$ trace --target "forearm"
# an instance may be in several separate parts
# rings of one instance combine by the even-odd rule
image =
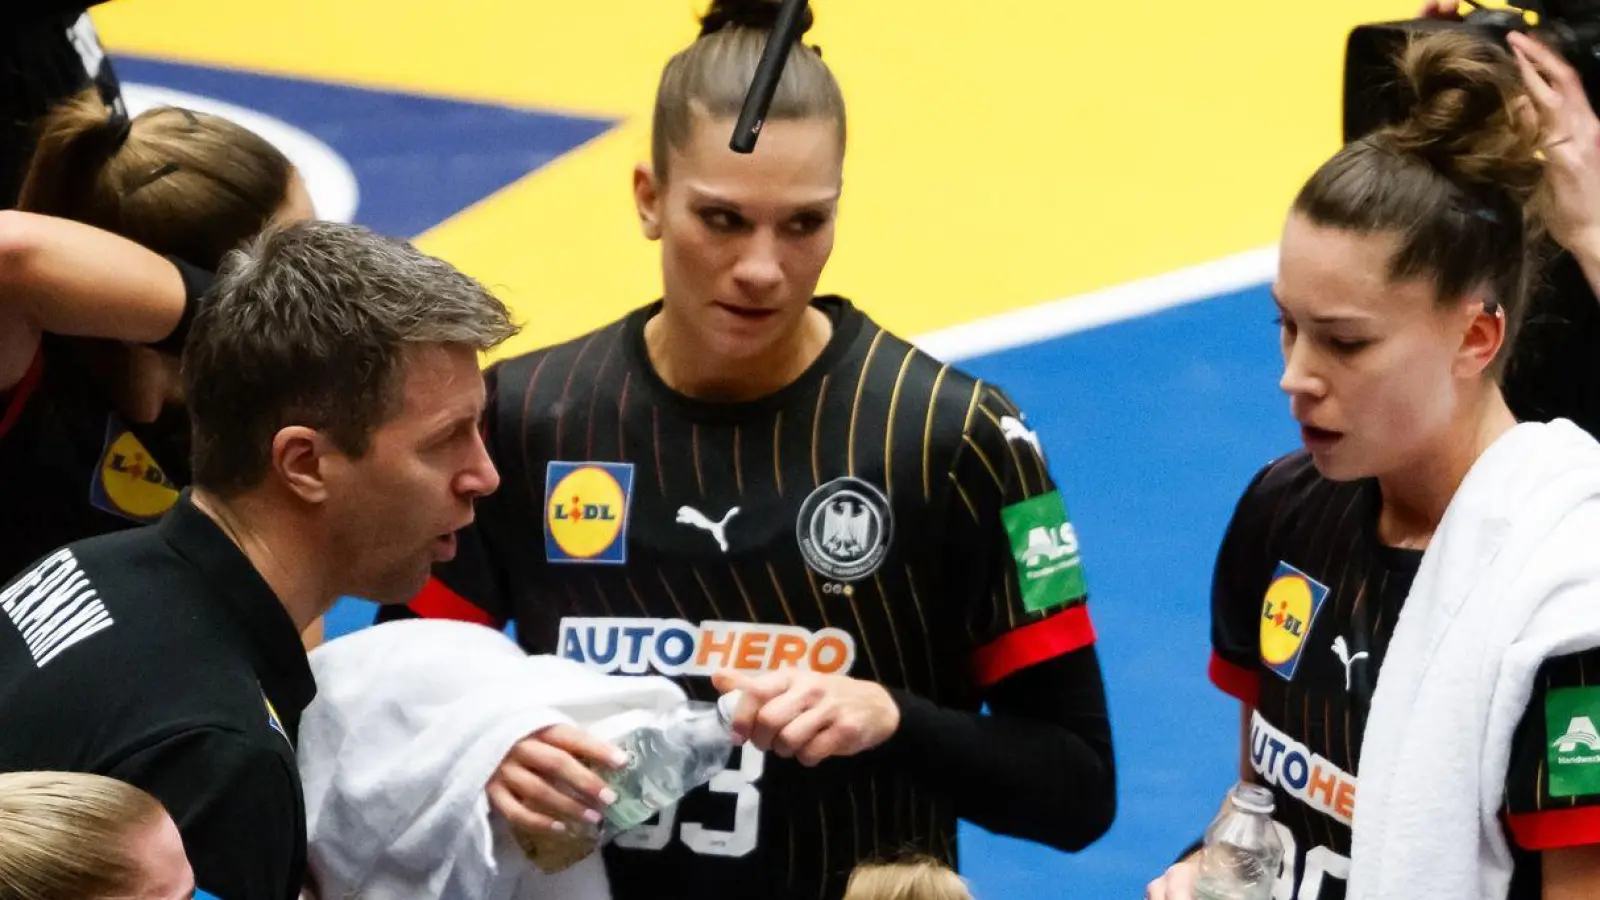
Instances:
[[[189,287],[174,263],[131,241],[78,222],[14,211],[0,211],[0,299],[6,319],[23,319],[42,331],[71,336],[97,337],[140,343],[154,343],[166,337],[177,327],[185,310]]]
[[[1595,238],[1575,241],[1569,251],[1580,267],[1587,283],[1595,296],[1600,297],[1600,233]]]
[[[991,692],[992,715],[947,709],[904,691],[891,691],[901,711],[901,724],[886,748],[885,760],[951,800],[958,815],[994,832],[1036,841],[1067,851],[1082,849],[1104,834],[1115,816],[1116,800],[1114,759],[1097,664],[1091,651],[1079,651],[1013,675]]]

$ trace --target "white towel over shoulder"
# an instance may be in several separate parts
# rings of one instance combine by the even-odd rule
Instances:
[[[564,872],[547,876],[527,861],[488,802],[484,787],[510,748],[529,733],[559,722],[600,729],[620,716],[670,708],[685,699],[679,687],[660,677],[605,676],[558,657],[528,656],[502,632],[462,622],[416,620],[383,624],[328,642],[309,656],[319,692],[301,720],[298,760],[306,794],[310,869],[324,900],[353,896],[377,900],[609,900],[609,891],[598,853]]]
[[[1544,660],[1600,645],[1600,445],[1568,421],[1519,424],[1493,444],[1470,470],[1434,535],[1400,615],[1379,674],[1359,759],[1359,792],[1354,811],[1350,897],[1354,900],[1411,900],[1430,896],[1455,900],[1502,900],[1508,890],[1512,861],[1499,817],[1514,731],[1529,702],[1537,670]]]

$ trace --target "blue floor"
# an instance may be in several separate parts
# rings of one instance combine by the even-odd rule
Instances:
[[[1238,771],[1238,705],[1207,684],[1204,672],[1209,655],[1208,593],[1214,553],[1238,495],[1261,464],[1298,445],[1298,434],[1276,385],[1280,366],[1272,302],[1264,287],[968,362],[968,369],[1005,387],[1028,414],[1051,454],[1052,469],[1069,503],[1083,548],[1093,614],[1107,680],[1119,769],[1119,815],[1111,832],[1090,850],[1070,856],[969,828],[963,835],[964,869],[980,899],[1136,897],[1205,826]]]
[[[966,368],[1004,387],[1025,411],[1044,442],[1081,539],[1110,697],[1119,767],[1120,812],[1113,830],[1099,844],[1074,856],[967,828],[962,835],[963,869],[980,899],[1135,897],[1205,825],[1237,770],[1237,707],[1204,679],[1209,650],[1207,600],[1213,555],[1238,494],[1258,467],[1298,442],[1277,384],[1279,361],[1271,301],[1263,287],[965,363]],[[327,620],[330,636],[370,623],[371,605],[347,600]]]

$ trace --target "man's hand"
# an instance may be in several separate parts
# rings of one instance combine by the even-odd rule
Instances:
[[[830,757],[856,755],[880,745],[896,732],[900,723],[900,710],[888,691],[879,684],[839,675],[824,675],[797,669],[788,669],[756,676],[729,670],[719,671],[712,680],[719,693],[741,690],[744,694],[734,713],[733,730],[738,739],[751,741],[757,748],[813,766]]]
[[[1459,14],[1460,2],[1456,0],[1430,0],[1423,7],[1419,14],[1419,18],[1427,18],[1447,20],[1459,20],[1463,17]]]
[[[626,764],[625,752],[572,726],[563,724],[547,727],[514,745],[486,786],[491,805],[510,822],[531,832],[568,830],[567,822],[585,822],[592,826],[600,823],[602,811],[617,799],[616,795],[590,767],[590,763],[611,769]]]
[[[1552,237],[1587,266],[1600,260],[1600,125],[1577,73],[1561,56],[1536,39],[1522,33],[1507,35],[1541,126],[1551,202],[1545,216]]]

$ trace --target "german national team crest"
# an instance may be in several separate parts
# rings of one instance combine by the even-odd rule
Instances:
[[[628,463],[586,462],[580,463],[551,461],[547,469],[544,518],[546,559],[552,563],[623,564],[626,560],[626,535],[634,473],[633,465]]]
[[[107,417],[105,443],[100,462],[91,481],[90,502],[95,508],[143,524],[154,522],[167,512],[179,497],[179,490],[167,477],[151,453],[119,417],[113,414]]]
[[[797,522],[797,537],[804,560],[816,572],[835,581],[852,582],[869,576],[880,566],[887,553],[892,535],[892,512],[883,493],[870,483],[854,477],[843,477],[821,485],[808,496],[801,506]]]
[[[1329,588],[1293,566],[1280,561],[1263,599],[1260,627],[1260,656],[1267,668],[1287,681],[1292,680],[1303,653],[1306,639],[1316,615],[1328,596]]]

